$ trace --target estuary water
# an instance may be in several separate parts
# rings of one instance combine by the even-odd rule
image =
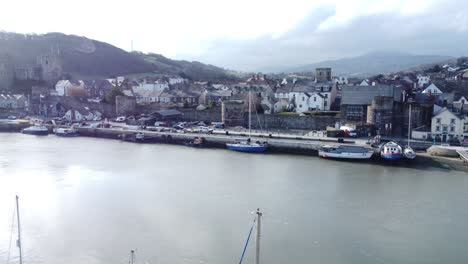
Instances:
[[[219,263],[238,263],[256,208],[260,207],[264,214],[262,225],[261,262],[270,264],[291,263],[357,263],[362,264],[389,263],[468,263],[468,174],[441,168],[422,167],[404,168],[357,162],[344,162],[320,159],[316,157],[270,154],[256,155],[211,149],[195,149],[179,146],[156,144],[136,144],[111,140],[88,138],[60,138],[53,135],[42,137],[4,133],[0,137],[0,261],[18,262],[18,251],[15,245],[16,227],[13,220],[16,194],[20,196],[20,206],[24,263],[58,263],[83,264],[106,263],[128,263],[130,249],[136,249],[137,263],[188,264]],[[254,243],[250,243],[243,263],[253,263]]]

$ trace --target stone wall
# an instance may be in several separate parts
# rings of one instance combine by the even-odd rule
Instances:
[[[327,126],[335,126],[335,123],[339,121],[339,117],[331,116],[308,116],[286,115],[276,115],[260,114],[258,115],[252,114],[252,129],[260,129],[260,124],[262,129],[287,129],[310,130],[325,130]],[[203,121],[208,123],[221,121],[221,112],[219,108],[201,111],[193,110],[183,110],[184,115],[183,117],[183,121]],[[247,127],[248,125],[248,114],[244,112],[243,122],[235,125]],[[234,126],[231,124],[226,124],[229,126]]]
[[[260,129],[260,124],[263,129],[287,129],[310,130],[325,130],[329,126],[334,127],[336,122],[339,122],[340,118],[335,116],[307,116],[285,115],[271,115],[258,115],[258,120],[256,115],[252,115],[252,128],[256,129]],[[248,124],[248,114],[245,117],[245,124]]]
[[[184,121],[202,121],[210,123],[213,122],[221,122],[221,109],[218,107],[212,109],[200,111],[196,110],[184,110],[178,109],[185,114],[183,116]]]
[[[117,116],[128,115],[134,115],[136,112],[136,103],[135,98],[131,97],[121,96],[116,96],[115,103],[115,111]]]

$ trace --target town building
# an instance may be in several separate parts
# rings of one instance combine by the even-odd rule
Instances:
[[[422,91],[423,94],[426,94],[439,95],[444,93],[433,83],[431,84]]]
[[[370,124],[375,126],[381,135],[388,135],[392,133],[393,129],[393,115],[395,103],[402,101],[402,94],[401,87],[390,85],[384,85],[381,84],[373,86],[341,86],[341,115],[342,121],[346,123],[363,124]]]
[[[0,109],[12,109],[10,110],[24,109],[27,105],[27,99],[24,95],[14,94],[0,94]]]
[[[468,120],[465,115],[456,112],[451,109],[444,107],[438,113],[434,114],[432,119],[431,130],[432,138],[437,141],[446,142],[450,142],[456,140],[461,140],[468,136]]]
[[[427,85],[431,82],[430,76],[418,75],[417,78],[417,83],[418,87],[423,87]]]

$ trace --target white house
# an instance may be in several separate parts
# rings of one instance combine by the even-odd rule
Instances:
[[[424,94],[433,94],[437,95],[442,94],[444,93],[434,84],[432,84],[430,85],[421,92]]]
[[[334,77],[334,83],[336,83],[342,85],[347,85],[349,83],[347,77],[343,76],[338,76],[340,77]]]
[[[14,109],[23,108],[27,105],[27,101],[26,96],[22,95],[1,94],[0,95],[0,108],[9,109]]]
[[[169,77],[168,80],[169,84],[172,85],[178,84],[180,83],[184,83],[184,79],[180,77]]]
[[[458,109],[465,108],[467,107],[465,106],[467,103],[468,102],[466,98],[464,97],[466,96],[460,96],[460,98],[457,98],[459,99],[453,101],[453,106]]]
[[[326,100],[327,94],[323,94],[315,92],[310,93],[308,92],[291,92],[290,95],[292,99],[295,103],[296,109],[294,110],[298,113],[302,113],[307,111],[318,110],[324,110],[328,107],[329,110],[329,106]]]
[[[147,83],[145,82],[141,83],[137,86],[133,86],[132,90],[134,95],[136,99],[136,103],[138,104],[149,103],[153,103],[160,102],[160,96],[165,90],[169,88],[169,84],[167,82],[161,81],[157,81],[152,83]]]
[[[369,80],[368,79],[364,79],[359,85],[360,86],[369,86],[370,84]]]
[[[115,87],[118,86],[120,87],[123,83],[125,81],[125,77],[119,76],[115,78],[112,78],[106,80]]]
[[[463,139],[465,135],[468,135],[468,120],[462,116],[456,113],[445,107],[437,113],[432,117],[431,128],[431,133],[433,138],[440,138],[442,142],[447,142],[451,140],[457,139],[459,140]]]
[[[417,77],[417,81],[418,87],[422,87],[430,83],[430,77],[428,76],[424,76],[420,75],[418,76]]]

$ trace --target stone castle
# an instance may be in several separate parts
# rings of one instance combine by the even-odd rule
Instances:
[[[63,65],[59,47],[51,47],[49,52],[37,56],[35,64],[34,63],[23,65],[16,64],[14,60],[8,55],[4,54],[0,54],[0,90],[9,90],[15,80],[30,80],[39,81],[41,80],[52,83],[60,79],[63,73]]]

